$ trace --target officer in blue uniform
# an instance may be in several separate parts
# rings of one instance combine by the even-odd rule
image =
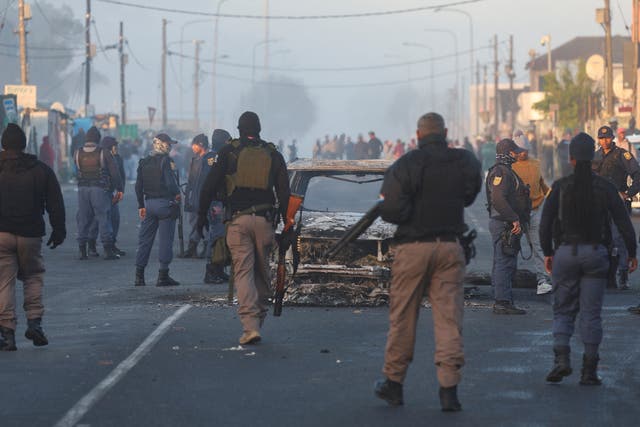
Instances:
[[[517,146],[512,139],[503,139],[496,146],[496,164],[489,169],[485,185],[490,219],[489,228],[493,242],[494,250],[492,274],[491,278],[495,302],[493,308],[493,314],[525,314],[526,311],[513,305],[512,285],[517,269],[517,258],[520,248],[520,242],[523,228],[528,225],[531,208],[528,188],[513,170],[511,165],[516,161],[517,155],[524,150]]]
[[[177,143],[166,134],[162,133],[154,138],[152,151],[148,156],[140,160],[135,187],[138,204],[139,216],[142,221],[139,233],[139,240],[136,258],[136,265],[135,286],[145,286],[144,271],[147,265],[156,233],[159,229],[159,274],[156,286],[176,286],[180,284],[169,276],[169,266],[173,257],[173,243],[179,211],[180,191],[175,165],[169,156],[171,145]]]
[[[199,134],[192,139],[191,147],[194,155],[191,160],[188,175],[188,179],[185,193],[185,210],[188,214],[188,221],[191,229],[189,235],[188,248],[184,255],[185,258],[193,258],[198,257],[197,247],[200,241],[203,237],[197,227],[199,200],[200,191],[207,176],[216,159],[216,154],[209,150],[209,142],[207,136],[203,134]],[[205,256],[207,242],[205,241],[205,247],[202,252],[202,256]]]
[[[628,214],[615,186],[609,181],[592,173],[592,161],[595,149],[595,141],[588,134],[580,133],[570,142],[570,161],[574,168],[574,174],[555,182],[544,206],[540,226],[540,240],[545,259],[545,268],[551,274],[554,291],[553,311],[554,315],[553,328],[555,362],[552,370],[545,379],[550,382],[558,382],[572,373],[569,342],[574,330],[576,315],[580,314],[580,333],[584,346],[583,362],[580,385],[601,385],[601,379],[596,375],[599,358],[598,350],[603,336],[601,313],[609,266],[608,246],[611,240],[612,228],[618,227],[629,256],[624,262],[632,273],[637,267],[635,233]],[[611,227],[611,218],[616,226]]]
[[[600,147],[595,153],[592,166],[594,172],[612,182],[626,203],[629,213],[631,208],[631,200],[640,190],[640,167],[633,155],[623,148],[614,143],[614,130],[608,126],[601,126],[598,131],[598,140]],[[628,277],[629,272],[626,262],[628,255],[621,235],[617,227],[612,227],[612,233],[613,247],[611,255],[613,263],[611,273],[611,279],[608,286],[612,288],[619,287],[624,290],[629,290]],[[616,285],[615,274],[616,264],[618,273],[618,282]],[[632,178],[632,184],[628,187],[628,177]]]
[[[77,150],[75,156],[75,163],[78,169],[78,211],[76,216],[78,229],[78,240],[81,260],[87,259],[87,245],[93,220],[97,220],[100,237],[105,251],[105,259],[111,260],[120,258],[115,251],[113,230],[110,216],[112,204],[118,202],[122,199],[124,187],[117,165],[110,152],[99,147],[100,134],[95,126],[87,131],[83,147]]]

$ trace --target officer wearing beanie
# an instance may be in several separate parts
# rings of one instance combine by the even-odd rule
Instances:
[[[489,169],[485,184],[486,188],[487,203],[490,219],[489,228],[494,248],[493,265],[491,278],[495,301],[493,309],[493,314],[526,314],[525,310],[518,308],[513,304],[512,285],[517,269],[517,259],[520,248],[523,227],[527,227],[530,220],[531,202],[528,187],[512,169],[512,165],[524,150],[517,146],[512,139],[503,139],[496,146],[496,164]]]
[[[222,195],[216,194],[209,207],[208,220],[209,228],[207,240],[207,252],[206,254],[207,262],[205,270],[204,283],[213,284],[218,284],[223,283],[229,280],[229,276],[224,272],[224,268],[228,261],[228,251],[226,248],[226,241],[225,226],[223,220],[223,210]],[[225,129],[215,129],[212,135],[211,141],[212,145],[212,152],[216,155],[215,160],[221,149],[231,140],[231,136]],[[206,174],[202,176],[206,179],[208,174],[208,170]]]
[[[552,370],[545,379],[550,382],[558,382],[572,373],[569,342],[574,330],[576,315],[580,314],[580,334],[584,347],[583,362],[580,385],[601,385],[601,379],[596,375],[599,358],[598,350],[603,336],[601,312],[609,265],[609,258],[607,248],[611,241],[612,227],[619,229],[629,255],[625,262],[631,272],[637,268],[635,233],[628,214],[615,186],[609,181],[592,173],[592,162],[594,158],[595,142],[588,134],[580,133],[570,141],[570,160],[575,173],[555,182],[544,206],[540,226],[540,240],[545,259],[545,267],[552,276],[552,283],[555,290],[553,305],[553,329],[555,362]],[[611,226],[609,218],[613,219],[615,226]]]
[[[14,124],[9,124],[2,135],[1,144],[4,151],[0,152],[0,351],[16,351],[15,336],[16,323],[15,300],[16,277],[23,281],[24,301],[23,305],[27,319],[27,328],[24,336],[38,346],[48,345],[48,341],[43,331],[41,323],[44,310],[42,295],[43,277],[45,271],[41,249],[45,228],[43,214],[46,210],[53,233],[46,244],[53,249],[62,244],[66,237],[65,208],[60,186],[52,169],[32,155],[23,152],[26,146],[26,137],[21,128]]]
[[[600,147],[595,153],[592,166],[594,172],[612,182],[626,203],[629,213],[631,208],[631,200],[640,190],[640,167],[633,155],[623,148],[614,143],[614,129],[608,126],[601,126],[598,131],[598,140]],[[629,273],[626,262],[627,255],[625,246],[619,231],[616,227],[612,227],[613,251],[612,260],[611,279],[608,286],[614,288],[629,289],[628,278]],[[628,186],[628,177],[632,178],[632,185]],[[617,268],[618,280],[616,285],[615,274]]]
[[[192,139],[191,148],[194,155],[191,160],[188,175],[185,198],[185,211],[188,212],[188,221],[191,229],[189,235],[188,248],[184,255],[185,258],[193,258],[198,257],[197,248],[200,241],[203,237],[197,227],[198,212],[200,191],[208,172],[215,162],[216,154],[209,150],[209,142],[207,136],[203,134],[199,134]],[[204,249],[203,247],[202,256],[206,251],[206,240]]]
[[[159,229],[159,273],[156,286],[176,286],[180,284],[169,276],[169,266],[173,257],[173,244],[176,227],[176,221],[179,215],[181,195],[174,162],[169,156],[171,145],[178,143],[162,132],[154,138],[152,150],[149,155],[139,161],[135,189],[138,202],[139,217],[142,221],[139,232],[139,238],[136,259],[135,286],[146,286],[144,272],[149,260],[151,250],[156,234]]]
[[[76,216],[78,229],[78,240],[81,260],[87,259],[87,243],[90,237],[90,232],[93,221],[97,221],[100,236],[104,249],[105,254],[104,258],[108,260],[118,259],[119,255],[115,252],[113,229],[110,216],[112,204],[120,201],[123,195],[124,185],[118,166],[110,151],[104,149],[98,145],[100,141],[100,133],[94,125],[88,130],[83,147],[77,150],[75,156],[75,162],[78,169],[78,211]]]
[[[112,198],[112,202],[110,208],[110,217],[113,233],[113,248],[115,253],[121,257],[127,254],[126,252],[117,247],[116,243],[120,225],[120,219],[119,200],[116,199],[116,189],[112,186],[111,190]],[[114,137],[108,136],[104,136],[100,144],[101,148],[111,153],[118,167],[124,190],[124,184],[126,181],[126,175],[124,169],[124,164],[123,160],[118,152],[118,142]],[[94,219],[89,235],[88,246],[88,256],[99,257],[96,244],[98,233],[98,222]]]
[[[224,193],[225,220],[227,224],[227,244],[231,253],[234,271],[234,282],[238,295],[238,312],[243,329],[243,333],[239,340],[240,344],[251,344],[261,340],[260,330],[267,313],[267,300],[270,295],[270,271],[268,259],[273,245],[274,233],[276,199],[284,223],[290,194],[287,168],[284,159],[273,144],[263,141],[260,137],[261,126],[257,113],[245,112],[239,117],[238,126],[240,138],[232,141],[219,152],[217,161],[211,170],[201,191],[198,224],[200,229],[204,228],[207,222],[207,212],[213,197],[220,192]]]

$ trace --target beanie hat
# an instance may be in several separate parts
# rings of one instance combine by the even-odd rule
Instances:
[[[111,150],[112,147],[118,145],[118,141],[113,137],[109,136],[105,136],[102,140],[101,145],[101,147],[107,150]]]
[[[95,126],[92,126],[87,132],[85,136],[85,142],[88,142],[99,143],[101,138],[100,132],[98,130]]]
[[[238,124],[238,130],[244,133],[255,135],[259,134],[261,130],[261,127],[258,115],[256,113],[249,111],[242,113],[239,119]]]
[[[9,123],[3,133],[1,139],[1,143],[2,147],[6,150],[10,150],[21,151],[26,148],[26,136],[22,129],[17,125],[13,123]]]
[[[198,145],[206,149],[210,148],[209,147],[209,144],[207,136],[203,134],[197,134],[193,139],[191,144],[194,145]]]
[[[231,139],[231,135],[226,130],[222,129],[215,129],[211,137],[212,149],[217,152]]]
[[[581,132],[573,138],[570,142],[569,149],[569,153],[571,158],[577,161],[592,161],[594,157],[595,149],[595,142],[593,138],[589,135],[583,132]]]
[[[513,141],[515,142],[518,147],[524,150],[530,151],[530,144],[527,137],[526,136],[522,130],[516,130],[513,137]]]

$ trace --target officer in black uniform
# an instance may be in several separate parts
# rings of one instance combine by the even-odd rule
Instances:
[[[554,315],[553,327],[555,362],[552,370],[547,377],[548,382],[558,382],[572,373],[570,362],[570,338],[573,333],[576,316],[580,313],[580,333],[584,346],[583,364],[580,385],[601,385],[601,380],[596,373],[599,359],[598,350],[603,336],[601,313],[609,266],[608,246],[611,240],[612,227],[619,229],[629,255],[625,262],[632,273],[637,267],[635,233],[628,214],[615,186],[605,179],[592,173],[590,161],[594,158],[595,142],[588,134],[580,133],[570,142],[570,161],[574,168],[574,174],[555,182],[544,206],[540,226],[540,239],[545,259],[545,268],[551,274],[554,291],[553,311]],[[611,227],[611,218],[616,226]]]
[[[267,299],[271,295],[269,258],[275,235],[274,231],[276,198],[281,217],[285,221],[290,192],[288,176],[285,160],[272,143],[267,143],[260,138],[261,125],[258,116],[253,112],[244,112],[238,120],[239,139],[232,141],[221,149],[216,162],[210,172],[201,191],[198,223],[200,231],[206,226],[209,207],[216,194],[225,194],[224,206],[227,225],[226,241],[231,254],[234,271],[234,282],[238,295],[238,313],[244,332],[238,341],[243,345],[256,343],[261,340],[260,331],[267,313]]]
[[[136,265],[135,286],[145,286],[144,271],[148,263],[151,250],[156,233],[159,228],[159,274],[156,286],[176,286],[180,284],[169,276],[169,266],[173,257],[173,243],[180,206],[179,202],[181,198],[175,164],[169,156],[171,145],[177,143],[166,134],[162,133],[153,138],[153,148],[149,156],[140,160],[135,187],[140,217],[142,221],[139,233],[139,242],[136,257]]]
[[[598,131],[598,140],[600,147],[596,152],[592,163],[592,167],[594,172],[612,182],[626,203],[629,213],[631,208],[631,198],[640,191],[640,167],[633,155],[623,148],[614,143],[614,130],[608,126],[601,126]],[[619,231],[616,227],[612,227],[612,233],[613,247],[611,255],[613,260],[611,281],[608,286],[614,288],[618,286],[622,289],[629,289],[628,278],[628,270],[626,262],[627,257],[626,248]],[[615,283],[615,273],[616,263],[618,272],[618,284]],[[632,178],[632,184],[628,186],[628,177]]]
[[[511,165],[516,161],[517,155],[525,150],[518,147],[512,139],[503,139],[496,146],[496,164],[489,169],[486,181],[486,193],[490,218],[489,229],[493,241],[494,251],[492,274],[491,278],[495,302],[493,308],[494,314],[525,314],[526,311],[513,305],[512,285],[517,269],[517,258],[519,251],[523,228],[528,226],[531,208],[528,188],[513,170]]]

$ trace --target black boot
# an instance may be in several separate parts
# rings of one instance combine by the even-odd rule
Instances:
[[[97,252],[96,241],[97,240],[89,240],[88,243],[88,255],[94,257],[98,257],[101,255]]]
[[[493,308],[493,313],[501,315],[522,315],[526,314],[526,310],[517,307],[510,301],[495,301]]]
[[[375,384],[374,392],[377,397],[386,401],[392,406],[398,406],[403,405],[403,385],[399,383],[386,379],[382,380],[378,380]]]
[[[556,383],[562,381],[563,377],[569,376],[572,372],[570,360],[570,346],[554,346],[553,350],[555,355],[554,365],[550,373],[546,376],[546,381]]]
[[[17,349],[15,342],[15,331],[9,328],[4,327],[0,326],[0,351],[16,351]]]
[[[197,247],[198,243],[197,242],[189,241],[188,247],[184,254],[183,258],[192,258],[197,257]]]
[[[115,253],[120,257],[122,257],[126,255],[126,252],[117,247],[114,242],[113,248]]]
[[[84,244],[80,244],[79,247],[79,260],[84,260],[88,259],[87,252],[87,247],[86,243]]]
[[[144,268],[142,267],[136,267],[135,277],[135,281],[134,286],[144,286],[146,285],[145,281],[144,272]]]
[[[441,406],[441,410],[444,412],[456,412],[461,410],[462,408],[457,396],[457,385],[450,387],[440,387],[439,391],[439,395]]]
[[[590,357],[585,354],[583,356],[583,365],[582,367],[580,385],[601,385],[602,382],[600,378],[597,373],[597,368],[599,360],[599,355],[593,356],[595,357]]]
[[[159,272],[158,280],[157,281],[156,286],[161,287],[174,286],[178,286],[180,283],[175,280],[169,276],[169,269],[160,269]]]
[[[105,252],[104,259],[107,260],[116,260],[120,258],[120,256],[116,253],[113,245],[105,245],[104,248],[104,254]]]
[[[223,275],[222,266],[217,264],[208,263],[206,266],[206,272],[204,278],[204,283],[211,284],[220,284],[226,281]]]
[[[45,346],[49,343],[47,338],[45,335],[41,325],[41,318],[37,318],[35,319],[28,319],[28,327],[25,333],[25,337],[33,342],[34,346]]]

